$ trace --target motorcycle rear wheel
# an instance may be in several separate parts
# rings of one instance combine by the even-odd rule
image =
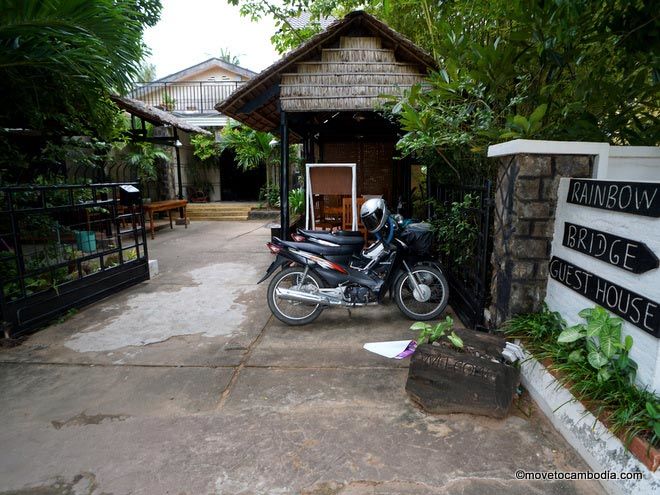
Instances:
[[[449,294],[448,284],[442,272],[434,266],[421,264],[414,266],[411,270],[418,282],[426,285],[430,290],[430,296],[428,301],[421,301],[415,297],[415,292],[408,272],[404,271],[397,279],[394,285],[394,299],[401,312],[410,319],[418,321],[426,321],[438,318],[446,308],[448,304]]]
[[[268,289],[267,298],[269,307],[274,316],[282,322],[292,326],[304,325],[313,322],[323,311],[324,307],[318,304],[317,305],[307,304],[282,299],[276,295],[276,289],[280,287],[289,289],[298,285],[302,286],[303,290],[317,291],[323,286],[323,282],[317,275],[309,270],[304,280],[302,280],[304,273],[304,267],[298,266],[285,269],[274,276],[269,285]]]

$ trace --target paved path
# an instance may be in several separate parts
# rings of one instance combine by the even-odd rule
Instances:
[[[30,337],[19,347],[0,349],[0,494],[48,495],[153,494],[191,495],[210,494],[408,495],[427,494],[602,494],[600,484],[586,483],[515,481],[514,471],[586,470],[586,465],[527,401],[508,418],[501,421],[467,415],[427,416],[410,403],[404,391],[407,362],[386,360],[361,349],[364,342],[410,338],[409,324],[393,305],[348,313],[342,310],[326,311],[312,327],[288,328],[272,318],[265,302],[265,285],[254,285],[272,259],[264,245],[270,233],[261,222],[196,222],[187,229],[164,230],[149,244],[151,256],[159,260],[161,274],[151,281],[122,292]]]

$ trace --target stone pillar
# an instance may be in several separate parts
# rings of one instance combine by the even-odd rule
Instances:
[[[518,153],[496,157],[499,161],[495,200],[492,265],[493,277],[491,284],[491,322],[497,326],[518,313],[534,312],[540,310],[545,296],[552,237],[553,236],[558,184],[561,177],[591,177],[594,165],[594,157],[590,155],[562,155]]]

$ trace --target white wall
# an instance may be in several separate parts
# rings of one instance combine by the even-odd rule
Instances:
[[[589,155],[595,157],[593,174],[592,178],[615,180],[633,180],[660,181],[660,147],[646,146],[611,146],[607,143],[533,140],[518,139],[489,146],[488,157],[504,156],[518,154],[569,155]]]
[[[597,178],[606,178],[612,180],[633,180],[660,181],[660,147],[638,146],[609,146],[609,154],[607,176]]]
[[[570,178],[562,178],[558,190],[558,206],[556,211],[555,228],[552,244],[552,254],[595,274],[602,278],[639,294],[655,302],[660,302],[660,269],[654,269],[642,274],[634,274],[562,245],[564,222],[569,222],[623,237],[644,242],[656,255],[660,256],[660,218],[655,218],[610,211],[566,203]],[[645,385],[660,393],[660,340],[630,323],[626,322],[623,325],[623,334],[632,336],[635,342],[630,355],[638,364],[638,380],[640,384]],[[569,325],[583,322],[576,313],[585,308],[594,307],[595,303],[550,277],[547,286],[546,302],[551,310],[560,312]]]

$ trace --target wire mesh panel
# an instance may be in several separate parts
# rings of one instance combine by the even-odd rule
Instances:
[[[149,278],[147,245],[141,200],[138,193],[127,192],[127,184],[104,183],[100,184],[12,187],[0,189],[0,305],[5,334],[15,336],[31,331],[69,310],[98,300],[119,290]]]
[[[470,186],[450,184],[436,184],[434,189],[435,209],[434,214],[438,223],[443,226],[443,220],[437,220],[441,216],[445,217],[444,225],[455,233],[450,246],[439,246],[440,257],[450,288],[450,304],[464,324],[473,328],[484,324],[484,311],[489,303],[490,293],[490,257],[492,250],[492,182],[486,179],[483,184]]]

